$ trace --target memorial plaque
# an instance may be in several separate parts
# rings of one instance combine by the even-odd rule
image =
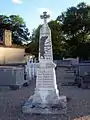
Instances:
[[[52,69],[39,69],[38,72],[37,76],[38,76],[37,82],[37,86],[40,87],[41,86],[49,88],[47,87],[53,87],[54,81],[53,79],[54,77]],[[53,80],[53,81],[52,82],[52,80]]]

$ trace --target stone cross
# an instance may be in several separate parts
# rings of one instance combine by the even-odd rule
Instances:
[[[40,15],[40,18],[43,19],[44,19],[44,24],[48,23],[47,22],[47,18],[50,18],[50,15],[47,15],[47,12],[43,12],[43,15]]]

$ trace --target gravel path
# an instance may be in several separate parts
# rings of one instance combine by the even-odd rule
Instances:
[[[22,114],[21,107],[21,106],[23,103],[23,101],[27,100],[30,95],[32,95],[35,87],[35,81],[31,82],[30,86],[26,88],[23,88],[19,90],[15,91],[4,91],[0,92],[0,120],[64,120],[60,117],[62,116],[56,115],[52,115],[54,116],[49,115],[45,116],[47,115],[26,115]],[[58,78],[58,86],[58,87],[60,91],[61,96],[62,95],[65,95],[71,98],[71,99],[68,104],[68,120],[75,120],[73,119],[78,120],[90,120],[90,117],[87,115],[90,115],[90,90],[88,89],[89,90],[84,90],[80,89],[75,86],[64,86],[60,87],[60,83]],[[87,119],[85,118],[83,119],[79,118],[83,116],[88,116],[88,118]]]

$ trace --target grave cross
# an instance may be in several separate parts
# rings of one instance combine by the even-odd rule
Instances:
[[[47,15],[47,12],[43,12],[43,15],[40,15],[40,18],[43,19],[44,19],[44,24],[48,23],[47,22],[47,18],[50,18],[50,15]]]

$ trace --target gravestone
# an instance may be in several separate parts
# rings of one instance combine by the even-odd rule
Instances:
[[[67,105],[66,96],[59,96],[59,92],[57,88],[56,79],[55,69],[56,65],[53,61],[52,45],[51,36],[51,31],[47,23],[47,18],[51,17],[48,14],[47,16],[47,12],[43,12],[43,15],[39,16],[42,18],[40,19],[44,19],[44,23],[41,28],[40,31],[39,49],[39,63],[36,64],[36,68],[37,72],[36,76],[36,86],[35,91],[33,96],[29,98],[27,102],[26,101],[22,109],[24,113],[33,113],[50,114],[66,114],[67,110]]]
[[[4,45],[8,47],[12,46],[12,32],[9,30],[5,30],[3,38]]]

